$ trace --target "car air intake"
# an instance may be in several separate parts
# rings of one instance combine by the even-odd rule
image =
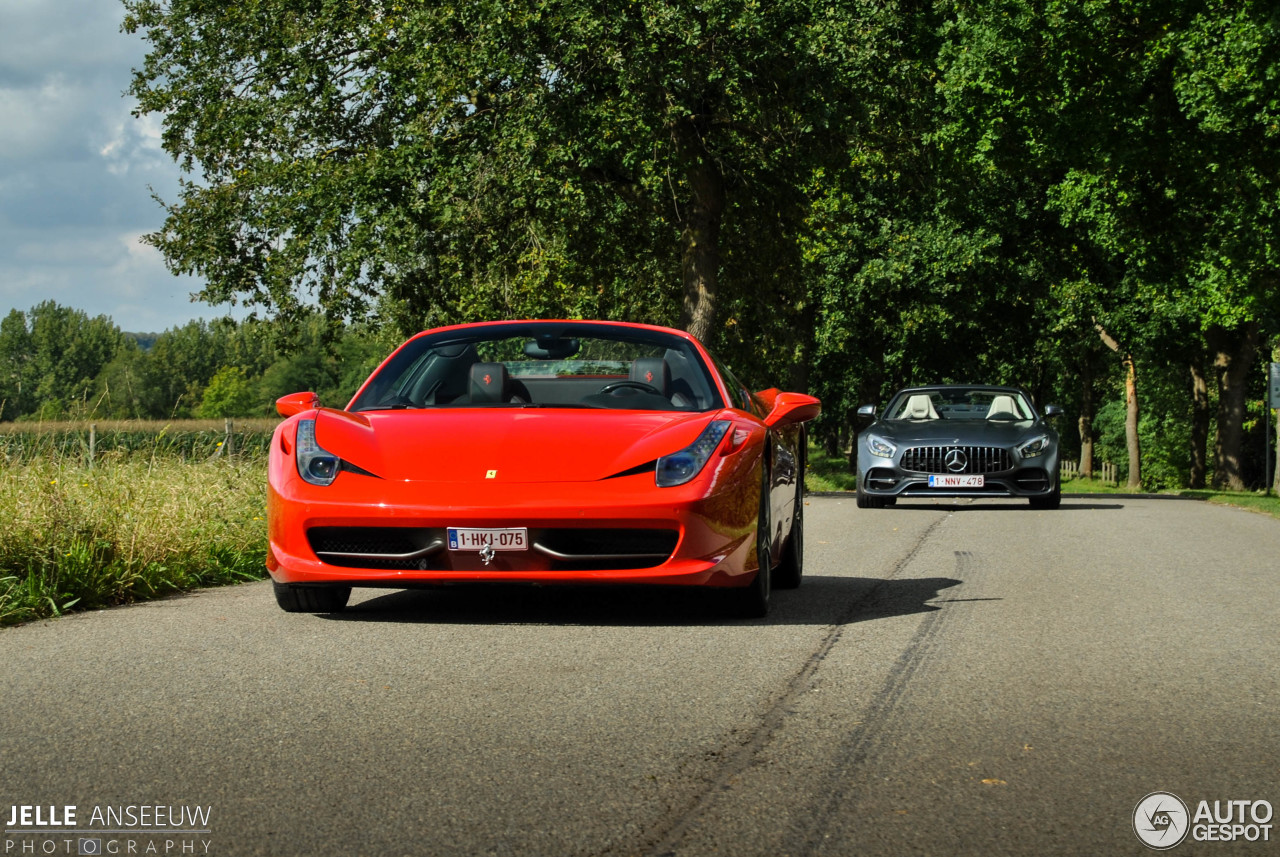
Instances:
[[[553,570],[578,570],[597,569],[612,570],[655,567],[666,561],[675,549],[679,535],[678,531],[664,529],[596,528],[556,528],[543,530],[533,536],[533,549],[551,559]]]
[[[617,570],[651,568],[667,562],[679,541],[679,531],[674,529],[634,528],[574,528],[530,528],[531,551],[512,552],[504,557],[514,570]],[[455,567],[453,553],[447,549],[445,528],[381,527],[316,527],[308,530],[309,544],[319,559],[327,564],[341,567],[392,570],[447,570]]]

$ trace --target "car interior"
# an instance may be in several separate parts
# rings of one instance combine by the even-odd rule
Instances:
[[[521,337],[440,345],[387,363],[352,405],[354,410],[385,410],[448,407],[546,407],[686,411],[702,411],[718,406],[719,399],[700,361],[689,351],[642,342],[579,338],[544,339]]]
[[[1033,413],[1020,396],[988,390],[941,390],[924,393],[913,393],[890,405],[887,420],[939,420],[951,419],[1003,421],[1019,421],[1033,419]]]

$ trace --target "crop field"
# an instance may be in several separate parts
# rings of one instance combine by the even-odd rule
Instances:
[[[60,422],[20,422],[0,423],[0,464],[11,465],[37,461],[52,461],[61,464],[76,462],[84,465],[142,459],[172,459],[183,462],[194,462],[222,456],[229,444],[234,454],[244,458],[263,458],[271,435],[279,420],[271,418],[233,420],[230,435],[224,420]],[[90,463],[91,443],[94,454]]]
[[[0,430],[0,576],[0,625],[157,597],[184,590],[264,577],[266,449],[276,419],[236,422],[229,444],[222,421],[97,423],[94,459],[90,462],[88,424],[7,424]]]

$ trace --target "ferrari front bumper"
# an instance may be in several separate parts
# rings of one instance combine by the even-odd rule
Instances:
[[[652,472],[592,482],[501,484],[397,482],[342,472],[333,486],[319,487],[302,482],[287,466],[274,468],[269,488],[269,547],[266,566],[277,583],[406,587],[467,582],[612,583],[727,586],[748,585],[756,568],[754,541],[759,498],[759,474],[729,472],[674,488],[656,488]],[[449,549],[444,535],[448,528],[523,528],[529,533],[529,549],[496,552],[484,558],[479,551]],[[583,543],[598,545],[618,540],[618,548],[573,549]],[[388,547],[368,550],[380,541]]]

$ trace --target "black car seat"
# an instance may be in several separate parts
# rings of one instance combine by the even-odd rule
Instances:
[[[499,363],[477,362],[471,366],[469,388],[470,404],[489,404],[506,403],[510,399],[508,374],[505,364]]]
[[[662,358],[638,358],[631,364],[629,380],[645,383],[657,389],[663,397],[670,397],[671,375],[667,362]]]

